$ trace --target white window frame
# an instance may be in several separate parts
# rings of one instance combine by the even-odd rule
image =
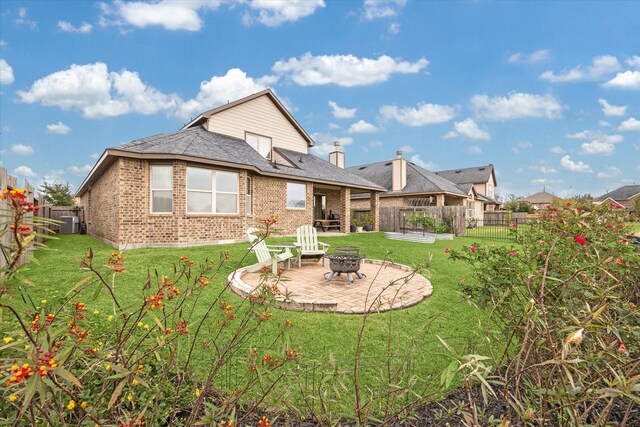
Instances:
[[[187,199],[185,205],[186,214],[193,215],[239,215],[239,204],[240,190],[239,185],[240,173],[235,172],[188,166],[187,169],[187,175],[189,169],[197,169],[206,171],[210,173],[212,181],[212,185],[211,190],[205,190],[189,189],[188,184],[188,178],[185,182],[185,196]],[[188,196],[189,192],[202,193],[206,193],[211,194],[211,212],[192,212],[188,210]],[[238,191],[236,192],[218,191],[217,189],[216,176],[218,172],[228,173],[236,175]],[[226,212],[220,213],[216,212],[216,201],[217,194],[231,194],[236,196],[236,203],[235,212]]]
[[[149,194],[150,199],[149,208],[151,214],[173,214],[173,165],[159,164],[157,165],[150,165],[149,182],[150,193]],[[171,210],[167,211],[155,211],[153,204],[153,195],[154,191],[171,191]],[[171,187],[167,188],[161,187],[154,187],[153,180],[153,172],[152,172],[154,168],[165,168],[171,171],[170,175],[171,179]]]
[[[307,187],[306,183],[295,182],[287,181],[286,184],[287,184],[286,207],[287,209],[298,210],[306,210],[307,208],[307,201],[306,199]],[[299,185],[304,187],[304,199],[303,199],[305,203],[304,207],[301,207],[289,206],[289,185]]]
[[[252,132],[245,131],[245,141],[251,146],[248,140],[249,135],[257,139],[257,147],[253,147],[257,152],[261,154],[260,149],[261,142],[269,144],[269,148],[268,152],[266,156],[264,156],[266,159],[271,160],[272,156],[273,142],[271,137],[254,133]]]
[[[251,176],[247,176],[246,183],[246,193],[245,212],[246,216],[253,216],[253,180]]]

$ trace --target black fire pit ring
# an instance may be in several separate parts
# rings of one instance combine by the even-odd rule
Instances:
[[[363,256],[358,254],[350,253],[336,253],[325,256],[329,260],[329,264],[331,271],[324,276],[326,281],[331,281],[335,275],[340,276],[342,272],[347,274],[349,282],[352,286],[354,282],[352,274],[355,273],[359,279],[363,279],[365,276],[359,272],[360,267]]]

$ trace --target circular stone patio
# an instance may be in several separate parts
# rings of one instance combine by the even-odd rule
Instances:
[[[295,311],[313,311],[347,313],[379,312],[408,307],[417,304],[432,293],[433,289],[429,280],[418,274],[411,275],[411,269],[405,266],[376,260],[364,259],[359,270],[366,278],[358,279],[354,273],[354,284],[350,285],[346,274],[335,275],[331,281],[325,281],[324,275],[330,272],[328,259],[323,267],[321,262],[303,262],[301,269],[293,261],[291,268],[283,274],[287,281],[280,282],[279,287],[283,295],[288,292],[291,296],[289,300],[278,296],[278,306]],[[229,286],[236,293],[246,298],[259,285],[261,272],[249,273],[244,268],[235,271],[229,277]]]

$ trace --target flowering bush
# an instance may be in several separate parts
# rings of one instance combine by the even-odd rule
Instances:
[[[9,332],[0,346],[0,379],[2,383],[0,406],[0,425],[114,425],[125,426],[193,424],[199,423],[231,426],[243,419],[234,412],[244,395],[252,392],[264,397],[284,373],[286,364],[296,365],[299,356],[290,339],[291,322],[269,327],[277,333],[272,342],[280,351],[254,349],[247,357],[248,368],[236,391],[224,393],[216,383],[216,378],[232,355],[246,348],[258,329],[269,322],[280,277],[265,270],[256,295],[235,307],[222,299],[226,289],[208,286],[214,275],[224,272],[223,265],[230,259],[225,252],[218,259],[198,263],[184,256],[179,259],[171,274],[151,276],[140,287],[140,297],[134,306],[124,306],[114,290],[116,281],[126,268],[126,257],[118,252],[112,252],[102,264],[90,249],[79,264],[88,274],[57,307],[50,306],[44,300],[25,309],[11,302],[14,295],[30,300],[14,277],[19,263],[11,263],[5,274],[0,275],[1,307],[12,314],[13,320],[4,319],[9,330],[15,325],[14,332]],[[24,191],[4,191],[1,198],[11,212],[12,259],[22,256],[41,225],[37,220],[27,223],[24,216],[34,209],[32,205],[20,203]],[[196,373],[191,358],[197,345],[209,350],[209,368]],[[106,315],[90,308],[90,300],[106,293],[112,302],[113,311]],[[199,300],[206,301],[204,314],[193,315]],[[243,415],[255,418],[255,406]],[[274,217],[265,222],[267,229],[278,220]],[[262,425],[270,425],[265,416]],[[206,329],[206,339],[200,335]]]
[[[500,327],[499,334],[507,337],[506,350],[496,357],[501,367],[496,378],[502,386],[505,420],[518,424],[548,420],[562,425],[605,424],[609,421],[627,422],[638,402],[640,362],[640,318],[638,308],[640,301],[640,251],[637,245],[631,244],[623,210],[614,206],[578,206],[568,203],[561,207],[548,207],[525,234],[514,233],[518,244],[510,248],[475,244],[462,251],[450,251],[451,258],[465,262],[473,267],[475,280],[464,280],[463,290],[471,300],[491,308]]]

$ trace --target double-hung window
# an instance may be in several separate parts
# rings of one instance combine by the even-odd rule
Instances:
[[[246,141],[250,146],[267,159],[271,159],[272,138],[264,136],[250,133],[246,131]]]
[[[173,176],[173,167],[170,165],[152,165],[150,169],[150,178],[151,198],[150,211],[153,213],[172,213],[172,206],[173,184],[172,180]]]
[[[246,186],[247,184],[246,193],[246,208],[245,208],[247,216],[251,216],[253,214],[252,210],[253,198],[253,188],[252,177],[247,176]]]
[[[237,173],[190,167],[187,167],[187,213],[222,214],[238,214],[239,187],[239,176]]]
[[[306,209],[306,185],[301,183],[287,182],[287,208],[300,209]]]

